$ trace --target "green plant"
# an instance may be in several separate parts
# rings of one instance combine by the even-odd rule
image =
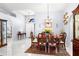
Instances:
[[[46,33],[50,33],[52,31],[49,29],[45,29],[44,33],[45,32]]]

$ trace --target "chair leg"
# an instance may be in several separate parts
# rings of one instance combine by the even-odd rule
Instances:
[[[61,44],[62,49],[64,49],[65,51],[66,48],[64,44]]]
[[[62,44],[63,48],[65,48],[64,44],[63,46]]]
[[[45,54],[47,51],[47,47],[45,45]]]
[[[48,46],[48,53],[50,53],[50,46]]]
[[[58,53],[57,48],[56,46],[55,49],[56,47],[55,52]]]
[[[64,43],[64,48],[66,51],[66,47]]]

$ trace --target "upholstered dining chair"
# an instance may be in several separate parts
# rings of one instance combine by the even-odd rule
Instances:
[[[65,43],[67,34],[64,32],[60,34],[59,37],[59,41],[60,39],[59,45],[61,45],[65,50],[66,48]]]
[[[48,53],[52,52],[51,51],[51,48],[55,47],[53,48],[55,48],[55,52],[57,52],[57,45],[56,47],[57,44],[55,40],[53,35],[52,34],[48,34]]]
[[[30,32],[31,44],[35,38],[34,34],[32,33],[34,32]]]
[[[38,46],[40,47],[38,47],[40,50],[44,47],[45,52],[47,52],[46,41],[46,34],[44,33],[39,33],[38,36]]]
[[[33,33],[34,32],[30,32],[31,43],[31,47],[34,48],[36,46],[38,45],[36,43],[38,42],[34,42],[35,37]]]
[[[37,37],[38,45],[37,47],[39,48],[39,43],[42,38],[42,34],[40,32]]]

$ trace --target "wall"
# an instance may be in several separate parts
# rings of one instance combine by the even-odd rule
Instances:
[[[11,27],[12,25],[12,39],[17,40],[17,35],[18,31],[24,32],[25,30],[25,25],[24,21],[25,23],[24,19],[25,20],[23,16],[17,13],[16,16],[18,17],[13,17],[7,14],[5,14],[1,12],[0,13],[0,18],[3,19],[8,20],[7,23],[8,28],[8,32],[10,32],[11,31]]]
[[[12,24],[10,23],[11,19],[10,20],[11,16],[10,15],[2,13],[1,11],[0,13],[0,18],[4,20],[8,20],[7,23],[7,32],[10,33],[11,29],[12,28],[10,28]]]
[[[73,33],[73,19],[72,15],[69,16],[72,16],[68,19],[68,21],[69,19],[68,24],[67,23],[64,27],[66,33],[67,33],[66,41],[65,45],[66,43],[66,49],[69,54],[72,55],[72,50],[73,52],[72,48],[73,49],[72,47],[73,43],[72,45]]]
[[[12,28],[13,39],[16,40],[18,39],[18,36],[17,35],[19,31],[21,32],[25,32],[25,20],[23,16],[17,13],[16,14],[16,18],[12,18],[13,21],[11,22],[13,23]]]
[[[13,40],[17,40],[18,39],[17,34],[20,30],[21,32],[26,32],[27,33],[27,38],[30,35],[28,33],[30,33],[30,31],[34,31],[34,29],[33,29],[34,27],[33,27],[33,23],[27,23],[27,21],[25,22],[25,18],[24,15],[19,14],[19,13],[15,12],[16,13],[16,17],[13,17],[7,14],[4,14],[4,13],[0,12],[0,17],[2,19],[8,20],[7,25],[8,26],[8,34],[11,31],[11,26],[12,26],[12,38]],[[30,16],[26,18],[26,20],[29,20],[30,18],[33,18],[34,16]],[[28,25],[25,25],[25,23],[28,24]],[[32,25],[31,27],[30,25]],[[30,31],[28,29],[30,29]],[[29,25],[29,24],[31,24]],[[27,26],[25,27],[25,26]]]
[[[68,19],[68,23],[64,26],[65,30],[66,34],[67,32],[66,44],[65,42],[66,46],[66,49],[69,54],[72,55],[73,51],[73,42],[72,44],[73,36],[73,15],[72,11],[77,7],[77,4],[75,8],[74,5],[71,4],[65,11],[64,13],[68,12],[69,19],[68,17],[67,21]]]
[[[26,23],[26,37],[30,37],[30,32],[33,32],[34,34],[34,24],[32,23]]]
[[[50,15],[49,15],[52,20],[52,29],[55,34],[59,34],[61,29],[63,28],[63,11],[58,11],[60,12],[50,12]],[[46,18],[47,20],[47,13],[45,12],[40,12],[35,14],[36,26],[36,35],[40,32],[42,32],[44,28],[44,22]]]

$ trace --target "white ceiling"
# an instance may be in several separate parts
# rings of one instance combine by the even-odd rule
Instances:
[[[32,13],[32,11],[35,12],[47,12],[47,5],[49,5],[49,11],[52,12],[50,11],[55,12],[62,11],[68,8],[69,7],[74,6],[72,8],[78,5],[79,4],[76,4],[72,3],[74,4],[70,3],[72,4],[64,3],[56,3],[52,4],[40,3],[5,3],[1,4],[0,2],[0,8],[4,8],[3,9],[5,8],[6,10],[13,11],[25,11],[23,13],[28,10],[30,10]]]
[[[29,9],[34,10],[37,11],[35,10],[40,11],[45,11],[47,8],[47,4],[46,3],[42,4],[44,3],[6,3],[2,4],[2,5],[10,9],[11,10],[20,10]],[[62,8],[68,5],[66,4],[50,4],[48,5],[52,8],[50,9],[55,9],[56,11],[59,10],[64,9]]]

